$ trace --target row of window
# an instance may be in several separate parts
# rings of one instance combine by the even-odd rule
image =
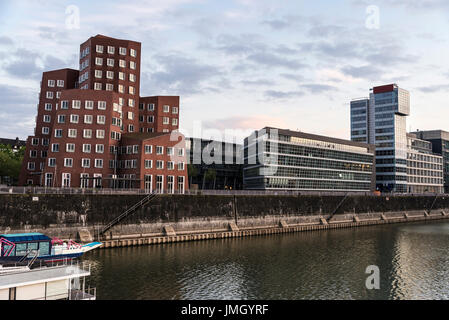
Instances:
[[[106,122],[106,116],[104,115],[97,115],[96,118],[96,123],[99,124],[105,124]],[[71,114],[70,116],[69,114],[69,122],[72,123],[79,123],[79,118],[80,116],[75,114]],[[93,115],[84,115],[84,124],[93,124]],[[65,123],[66,121],[66,115],[61,114],[63,115],[58,115],[57,123]],[[43,122],[48,123],[52,122],[51,121],[51,115],[43,115]]]
[[[96,52],[99,53],[104,53],[105,46],[101,45],[96,45]],[[115,49],[117,49],[113,46],[107,46],[107,53],[110,54],[115,54]],[[121,47],[120,46],[118,51],[120,55],[126,55],[127,53],[127,48]],[[137,51],[134,49],[130,49],[130,56],[133,57],[137,57]]]
[[[115,65],[115,60],[110,58],[106,58],[106,66],[110,67],[114,67]],[[103,66],[104,62],[104,59],[100,57],[96,57],[95,60],[95,65],[98,66]],[[130,61],[129,68],[132,70],[136,70],[137,66],[137,63],[133,61]],[[119,59],[119,67],[121,68],[125,68],[127,67],[126,62],[127,61]]]
[[[163,117],[162,120],[163,125],[169,125],[170,123],[170,118],[168,117]],[[176,126],[178,125],[178,118],[172,118],[171,125]],[[150,123],[154,123],[154,116],[147,116],[147,122]],[[139,122],[145,122],[145,116],[141,115],[139,117]]]
[[[105,76],[106,74],[106,79],[114,80],[114,72],[112,71],[106,71]],[[104,78],[103,77],[103,71],[101,70],[95,70],[95,78],[100,79]],[[118,79],[121,80],[126,81],[126,74],[122,72],[118,72]],[[129,81],[133,82],[137,82],[136,81],[137,78],[135,74],[130,73],[129,76]]]
[[[93,137],[93,130],[91,129],[83,129],[83,132],[82,137],[84,138],[88,138],[88,139]],[[72,138],[76,138],[79,130],[70,128],[69,127],[67,137]],[[104,139],[105,137],[105,130],[101,129],[98,129],[94,132],[96,133],[95,137],[98,139]],[[63,129],[55,129],[55,137],[58,138],[62,138],[63,136]]]
[[[64,87],[64,80],[48,80],[48,87],[55,87],[55,83],[57,87]]]
[[[169,113],[171,108],[173,114],[178,114],[178,107],[174,106],[170,107],[169,105],[163,105],[162,111],[165,113]],[[151,103],[150,102],[147,106],[148,111],[154,111],[155,109],[155,104]],[[145,103],[140,103],[139,106],[139,110],[145,110]]]

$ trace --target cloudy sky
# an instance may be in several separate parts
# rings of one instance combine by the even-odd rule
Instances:
[[[408,119],[408,129],[449,129],[449,0],[225,0],[131,0],[127,1],[103,0],[5,0],[0,2],[0,137],[25,138],[33,133],[40,79],[43,71],[68,67],[78,69],[79,44],[97,34],[142,42],[142,64],[141,95],[181,95],[181,131],[188,135],[228,139],[225,135],[234,132],[239,138],[249,130],[272,126],[349,139],[349,100],[367,96],[371,87],[394,82],[411,92],[411,115]]]

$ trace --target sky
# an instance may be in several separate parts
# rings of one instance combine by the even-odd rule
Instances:
[[[33,134],[42,72],[63,68],[79,69],[79,44],[98,34],[142,42],[141,96],[160,95],[177,95],[181,96],[180,113],[180,131],[188,136],[211,138],[238,142],[252,131],[270,126],[347,139],[350,139],[349,104],[352,98],[368,97],[370,88],[378,85],[396,83],[411,93],[411,114],[407,120],[407,130],[449,129],[449,0],[225,0],[144,0],[140,1],[90,0],[5,0],[0,2],[0,138],[25,138]]]

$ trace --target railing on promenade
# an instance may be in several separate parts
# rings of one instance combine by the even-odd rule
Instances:
[[[349,196],[378,196],[371,192],[362,192],[320,191],[300,191],[278,190],[188,190],[183,192],[164,190],[159,190],[155,193],[162,194],[204,195],[234,195],[249,196],[268,195],[291,196],[345,196],[346,194]],[[47,194],[54,194],[109,195],[140,195],[149,194],[153,192],[152,190],[138,189],[117,189],[99,188],[95,189],[79,188],[64,188],[42,187],[4,187],[0,189],[0,193],[17,194],[28,194],[32,195]],[[384,193],[380,196],[410,197],[419,196],[427,196],[432,197],[439,196],[443,197],[449,194],[423,193],[424,194],[401,193]]]

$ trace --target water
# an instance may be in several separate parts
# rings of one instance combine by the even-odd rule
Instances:
[[[91,286],[97,286],[97,299],[152,299],[288,299],[292,300],[307,299],[449,299],[449,222],[403,224],[303,233],[205,241],[97,250],[87,254],[84,260],[92,263]],[[366,290],[365,281],[368,276],[365,272],[368,265],[377,265],[380,270],[380,290]]]

